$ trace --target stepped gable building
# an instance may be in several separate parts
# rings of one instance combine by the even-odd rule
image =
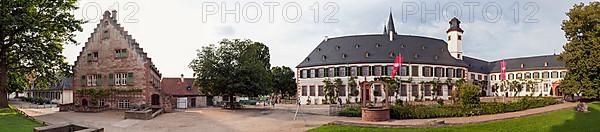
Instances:
[[[347,86],[350,78],[355,77],[356,82],[365,81],[371,81],[381,77],[387,77],[391,75],[394,57],[399,54],[403,57],[403,65],[397,74],[403,81],[398,91],[390,94],[392,100],[400,99],[404,101],[429,100],[437,98],[446,99],[450,98],[455,87],[450,87],[446,85],[438,85],[438,91],[433,91],[432,84],[427,82],[438,80],[443,84],[447,80],[455,80],[464,79],[478,83],[482,88],[481,95],[486,96],[521,96],[528,95],[555,96],[559,94],[556,88],[566,73],[566,69],[563,62],[557,61],[557,55],[550,55],[505,59],[507,80],[524,82],[530,80],[536,83],[534,88],[521,91],[511,91],[501,85],[500,76],[500,61],[487,61],[463,55],[462,42],[464,30],[460,26],[460,22],[456,17],[449,21],[450,27],[446,30],[447,36],[445,40],[421,36],[401,35],[396,32],[391,12],[382,34],[355,35],[330,38],[325,38],[297,67],[298,96],[302,104],[321,104],[325,96],[323,79],[342,79],[344,86],[338,93],[343,103],[360,101],[358,94],[360,89]],[[374,85],[370,94],[381,101],[384,95],[380,85]]]
[[[152,61],[135,40],[117,21],[117,11],[106,11],[94,31],[88,39],[74,64],[74,105],[80,110],[84,110],[89,108],[106,107],[110,109],[128,109],[137,106],[151,106],[154,108],[170,108],[169,99],[160,89],[160,84],[161,74]]]

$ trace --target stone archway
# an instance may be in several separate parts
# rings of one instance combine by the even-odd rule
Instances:
[[[157,94],[152,94],[151,97],[151,105],[160,105],[160,96]]]

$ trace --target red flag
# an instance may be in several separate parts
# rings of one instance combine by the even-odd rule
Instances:
[[[394,62],[393,66],[393,70],[391,76],[393,78],[395,77],[396,73],[400,68],[402,65],[402,56],[399,54],[398,54],[395,59]]]
[[[504,60],[503,59],[500,63],[500,80],[506,80],[506,61]]]

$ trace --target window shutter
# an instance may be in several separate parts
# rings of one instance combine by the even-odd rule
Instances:
[[[102,80],[102,75],[98,74],[95,76],[97,77],[96,80],[96,84],[97,86],[101,86],[103,81]]]
[[[127,51],[127,49],[122,49],[121,54],[122,54],[121,57],[127,57],[128,56]]]
[[[109,74],[108,81],[108,85],[111,86],[115,84],[114,81],[114,74],[110,73]]]
[[[129,85],[133,85],[134,81],[133,77],[133,73],[128,73],[127,78],[127,84]]]
[[[86,82],[86,77],[83,75],[82,75],[80,80],[80,84],[81,86],[85,86],[87,81]]]

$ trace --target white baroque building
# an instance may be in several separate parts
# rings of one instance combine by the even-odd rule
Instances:
[[[450,27],[447,31],[447,41],[439,39],[419,36],[399,35],[395,30],[392,14],[390,13],[387,24],[384,28],[383,34],[356,35],[331,38],[325,38],[297,67],[297,96],[302,104],[322,104],[325,97],[323,80],[328,79],[332,81],[339,78],[343,83],[342,90],[338,91],[339,97],[343,103],[355,102],[361,95],[353,95],[353,89],[360,90],[349,86],[349,78],[354,78],[355,82],[372,81],[382,77],[387,77],[391,75],[394,58],[398,54],[402,55],[403,65],[397,76],[403,81],[397,93],[390,93],[390,100],[398,99],[406,101],[441,99],[449,99],[455,87],[450,87],[446,85],[438,85],[438,91],[434,92],[430,81],[438,80],[441,84],[449,80],[454,81],[462,79],[478,83],[482,87],[481,96],[523,96],[527,95],[544,96],[555,96],[560,95],[556,88],[566,73],[564,63],[557,60],[555,55],[540,56],[505,59],[506,64],[506,81],[500,81],[500,61],[487,61],[470,57],[463,55],[462,47],[463,31],[460,27],[460,22],[456,17],[449,21]],[[371,95],[376,96],[377,100],[382,100],[386,94],[381,92],[381,86],[376,84],[373,88]],[[523,88],[518,92],[514,89],[507,88],[509,83],[514,81],[523,82]],[[533,87],[525,88],[524,82]]]

